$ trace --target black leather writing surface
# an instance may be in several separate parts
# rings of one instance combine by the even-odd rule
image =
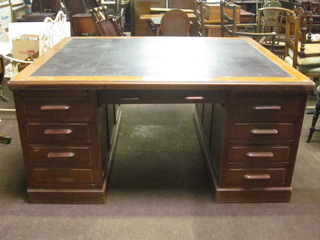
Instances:
[[[170,76],[175,76],[192,78],[201,77],[289,77],[291,76],[258,51],[252,47],[245,41],[241,39],[197,38],[190,37],[182,38],[162,38],[151,37],[147,38],[93,38],[73,39],[36,71],[31,76],[149,76],[153,77]]]

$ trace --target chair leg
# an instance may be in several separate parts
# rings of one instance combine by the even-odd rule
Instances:
[[[2,101],[7,102],[9,102],[9,98],[5,96],[1,93],[0,92],[0,97]]]
[[[309,135],[307,141],[308,142],[310,141],[315,130],[315,126],[318,119],[319,114],[320,110],[320,100],[317,100],[316,106],[313,118],[311,127],[309,133]]]
[[[0,143],[9,144],[11,143],[11,137],[3,135],[0,133]]]

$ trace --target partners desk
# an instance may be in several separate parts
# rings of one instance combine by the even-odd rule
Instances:
[[[119,104],[158,103],[195,103],[194,119],[201,146],[214,182],[215,201],[220,202],[286,202],[290,200],[292,178],[304,112],[307,92],[313,89],[314,83],[251,39],[231,38],[153,37],[129,38],[94,38],[66,38],[9,82],[14,94],[28,185],[27,190],[30,203],[104,203],[116,140],[117,132],[121,116]]]

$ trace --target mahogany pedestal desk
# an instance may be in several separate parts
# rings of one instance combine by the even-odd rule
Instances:
[[[41,57],[10,81],[9,85],[14,94],[27,176],[29,201],[33,203],[104,203],[108,178],[112,164],[112,160],[121,113],[119,104],[158,103],[195,103],[194,119],[201,146],[213,179],[216,202],[286,202],[290,200],[291,190],[291,183],[303,118],[307,92],[314,88],[313,82],[252,40],[237,38],[145,37],[143,38],[66,38],[45,55]]]

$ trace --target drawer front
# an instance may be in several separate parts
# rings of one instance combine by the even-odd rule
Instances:
[[[91,147],[87,146],[81,147],[37,147],[31,146],[33,147],[28,147],[28,159],[30,159],[32,166],[58,167],[70,168],[71,167],[87,167],[92,166],[93,162],[92,155],[92,151]]]
[[[57,119],[57,120],[62,119],[65,121],[70,120],[82,118],[88,118],[90,113],[89,109],[88,98],[84,96],[83,97],[65,98],[36,98],[26,97],[24,100],[23,109],[23,113],[26,119],[50,119],[50,121]]]
[[[89,126],[87,123],[67,124],[51,124],[31,123],[27,123],[27,131],[28,139],[29,143],[39,144],[48,143],[54,143],[58,144],[65,143],[86,143],[90,142],[90,135]]]
[[[225,91],[216,91],[214,92],[205,90],[201,91],[192,91],[188,90],[184,91],[166,90],[139,90],[131,91],[120,90],[122,91],[113,90],[111,91],[105,90],[98,92],[98,101],[103,103],[107,102],[111,104],[117,104],[154,103],[200,103],[225,102],[227,96]]]
[[[258,120],[267,121],[295,121],[298,115],[298,111],[300,102],[298,97],[247,97],[237,97],[234,106],[234,121],[254,121]]]
[[[272,140],[289,140],[293,139],[294,133],[294,124],[290,123],[259,124],[243,123],[235,123],[232,128],[231,138],[235,140],[265,141]]]
[[[268,146],[264,147],[254,146],[255,147],[249,146],[234,146],[230,147],[229,156],[228,162],[232,163],[247,164],[263,164],[265,165],[270,163],[279,162],[284,162],[288,163],[290,156],[290,145],[286,146]]]
[[[94,179],[93,170],[91,169],[72,169],[68,170],[54,169],[36,168],[32,170],[31,176],[32,180],[31,181],[32,184],[47,184],[54,183],[75,184],[92,184],[94,183]]]
[[[229,187],[262,187],[277,186],[281,186],[285,185],[285,182],[287,170],[284,168],[276,168],[274,169],[251,169],[253,170],[247,169],[228,169],[227,172],[226,182]]]

